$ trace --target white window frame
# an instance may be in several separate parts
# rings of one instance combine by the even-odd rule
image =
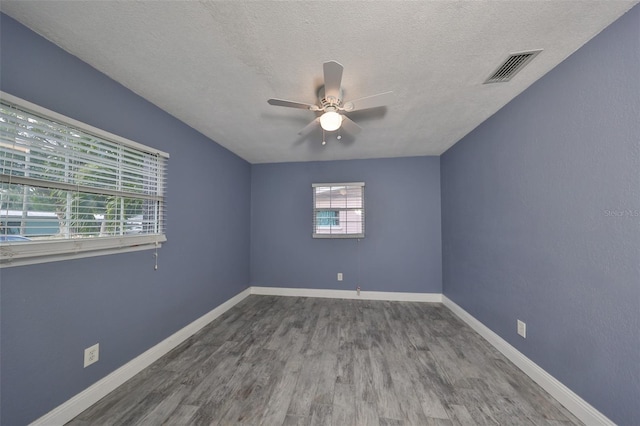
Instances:
[[[166,193],[164,168],[162,172],[157,179],[162,192],[156,195],[160,203],[159,213],[155,225],[160,228],[159,233],[134,235],[104,236],[91,238],[56,239],[45,241],[0,242],[0,268],[33,264],[103,255],[161,248],[161,243],[167,241],[164,226],[164,212],[166,200]],[[104,140],[161,157],[165,162],[169,159],[169,154],[111,133],[55,112],[4,92],[0,91],[0,99],[7,104],[12,104],[21,109],[42,117],[93,135]],[[22,180],[14,177],[13,182],[30,185],[27,179]],[[12,183],[6,175],[0,175],[2,183]]]
[[[364,238],[365,234],[365,197],[364,192],[365,182],[341,182],[336,183],[312,183],[313,197],[313,209],[312,226],[313,228],[312,237],[320,239],[337,239]],[[357,207],[339,207],[333,206],[322,208],[318,207],[316,200],[316,187],[359,187],[361,192],[361,206]],[[360,233],[344,233],[340,232],[334,233],[319,233],[318,230],[325,230],[329,228],[333,228],[337,230],[342,230],[345,225],[343,220],[340,220],[339,225],[335,226],[318,225],[316,222],[317,218],[317,214],[322,211],[337,211],[340,218],[341,213],[346,214],[350,212],[359,211],[361,218],[361,224],[362,228]]]

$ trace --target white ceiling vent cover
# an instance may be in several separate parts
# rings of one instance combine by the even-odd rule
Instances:
[[[538,54],[543,50],[541,49],[537,50],[510,54],[508,58],[498,67],[484,83],[491,83],[506,82],[510,80],[526,65]]]

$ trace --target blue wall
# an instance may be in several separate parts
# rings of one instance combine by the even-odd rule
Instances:
[[[358,284],[366,291],[416,292],[441,293],[440,175],[438,157],[408,158],[252,165],[251,263],[251,285],[262,286],[354,290]],[[365,237],[359,241],[354,239],[312,239],[312,183],[343,182],[354,182],[365,181]],[[344,273],[344,281],[338,282],[335,275],[339,272]]]
[[[640,425],[640,213],[640,6],[629,12],[441,156],[443,259],[444,293],[511,344],[614,421],[622,425]],[[516,318],[527,322],[527,340],[516,335]]]
[[[246,288],[249,282],[250,165],[228,151],[6,16],[0,14],[1,44],[1,90],[100,128],[170,153],[168,179],[168,241],[159,251],[159,270],[154,272],[152,252],[147,251],[4,269],[0,270],[1,326],[1,425],[25,424],[46,413],[141,353]],[[100,342],[100,362],[83,369],[83,349]]]
[[[1,425],[23,424],[36,419],[251,284],[267,286],[353,290],[358,283],[365,290],[444,293],[612,419],[621,424],[640,424],[638,355],[640,348],[640,209],[640,88],[637,76],[640,65],[640,6],[635,8],[439,158],[434,157],[256,165],[252,166],[4,15],[0,15],[0,89],[95,126],[171,153],[169,164],[168,241],[160,251],[160,269],[154,272],[151,252],[147,251],[0,270]],[[312,240],[312,182],[366,181],[366,237],[361,240]],[[82,369],[82,350],[100,341],[100,363]],[[515,334],[516,317],[528,323],[528,337],[524,341]],[[337,271],[346,274],[343,283],[336,282]]]

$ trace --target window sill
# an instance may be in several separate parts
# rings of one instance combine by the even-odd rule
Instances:
[[[74,259],[144,250],[154,249],[167,240],[165,235],[137,235],[131,236],[89,238],[65,240],[0,243],[0,268],[19,266]]]
[[[324,234],[315,234],[316,233],[312,234],[313,239],[314,238],[325,239],[349,239],[349,238],[353,239],[355,238],[360,239],[364,238],[364,234],[328,234],[330,233]]]

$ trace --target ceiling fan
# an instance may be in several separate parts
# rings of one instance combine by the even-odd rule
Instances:
[[[392,91],[382,93],[346,102],[343,101],[341,83],[343,71],[343,66],[334,60],[323,63],[324,79],[324,85],[318,90],[318,101],[319,105],[309,104],[279,99],[268,99],[270,105],[304,109],[316,112],[322,112],[322,114],[305,126],[298,134],[302,136],[306,136],[319,126],[325,131],[335,131],[342,128],[351,135],[355,135],[363,129],[344,114],[365,109],[380,107],[392,102],[394,98]],[[323,136],[323,145],[327,144]],[[338,135],[338,140],[342,136]]]

